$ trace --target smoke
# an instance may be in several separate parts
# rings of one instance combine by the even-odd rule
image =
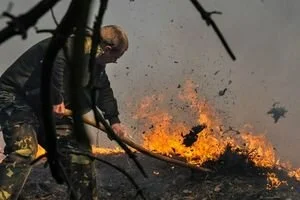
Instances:
[[[283,1],[279,0],[255,0],[251,1],[243,0],[200,0],[204,7],[208,10],[220,10],[224,15],[214,15],[213,17],[228,41],[237,57],[237,62],[232,62],[212,29],[206,25],[189,1],[155,0],[139,0],[131,1],[124,1],[110,1],[109,9],[104,18],[104,24],[119,24],[127,30],[130,42],[128,52],[120,59],[118,64],[112,64],[107,67],[112,86],[118,99],[122,121],[130,126],[137,126],[136,122],[130,118],[132,110],[128,110],[126,104],[131,103],[135,106],[144,95],[161,94],[168,94],[166,99],[176,96],[179,91],[178,84],[183,84],[186,79],[192,79],[198,86],[199,95],[204,96],[209,100],[224,118],[227,125],[239,128],[245,124],[251,124],[257,133],[264,133],[274,145],[282,159],[292,161],[296,166],[300,166],[300,161],[298,156],[300,136],[297,132],[300,115],[298,87],[299,83],[298,76],[300,72],[298,65],[300,60],[298,54],[300,46],[300,29],[299,14],[300,2],[296,0]],[[14,60],[33,44],[48,36],[38,35],[31,31],[28,40],[22,41],[20,37],[16,37],[0,46],[1,72],[5,70]],[[275,102],[280,102],[288,111],[285,118],[280,118],[277,124],[267,113]],[[29,0],[25,3],[15,1],[14,14],[22,13],[30,8],[37,1]],[[38,22],[38,28],[50,28],[55,26],[49,14]],[[69,1],[63,1],[55,7],[54,11],[59,19],[63,16]],[[3,10],[9,2],[5,0],[0,3]],[[224,95],[220,97],[219,92],[227,89]],[[0,22],[2,28],[5,24],[3,18]],[[96,1],[93,7],[97,8]]]

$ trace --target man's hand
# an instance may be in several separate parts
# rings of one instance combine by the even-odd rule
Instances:
[[[127,136],[126,131],[125,133],[124,127],[120,124],[122,123],[116,123],[111,126],[113,130],[118,136],[123,137]]]
[[[57,105],[53,105],[53,111],[57,117],[61,118],[65,115],[65,111],[66,111],[64,103],[62,101],[62,103]]]

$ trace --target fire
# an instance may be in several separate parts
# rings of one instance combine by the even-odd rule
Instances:
[[[284,162],[286,163],[280,163],[280,166],[285,169],[289,171],[288,175],[291,177],[295,178],[296,180],[300,181],[300,168],[296,169],[293,169],[292,165],[288,162]]]
[[[46,152],[46,150],[42,147],[39,145],[38,146],[38,150],[36,154],[36,157],[38,157],[45,154]]]
[[[107,148],[97,147],[93,145],[92,146],[92,153],[97,155],[102,154],[100,155],[113,154],[124,153],[124,149],[123,151],[122,149],[118,147],[114,148]],[[38,151],[36,155],[36,157],[38,157],[46,153],[45,149],[39,145],[38,146]]]
[[[267,141],[266,137],[263,135],[254,135],[249,133],[245,133],[241,135],[241,136],[245,142],[245,146],[248,152],[250,159],[254,162],[256,166],[261,167],[267,167],[271,168],[275,166],[276,166],[277,161],[275,152],[273,147],[271,143]]]
[[[299,169],[293,170],[292,169],[289,173],[289,176],[292,177],[296,178],[296,180],[300,181],[300,167]]]
[[[275,173],[267,173],[267,189],[270,190],[274,188],[277,188],[283,184],[287,185],[287,181],[283,181],[279,180]]]
[[[221,135],[218,120],[214,118],[213,111],[206,103],[199,101],[197,95],[191,91],[194,91],[192,82],[187,82],[186,87],[187,93],[183,93],[179,95],[179,99],[187,102],[192,115],[196,116],[197,120],[194,124],[206,124],[207,128],[202,131],[198,138],[192,146],[188,148],[183,145],[183,138],[182,136],[189,132],[190,128],[185,123],[181,122],[174,123],[174,117],[169,114],[166,110],[158,109],[157,107],[153,106],[154,100],[163,101],[163,97],[157,97],[154,95],[150,97],[146,97],[142,101],[135,116],[134,117],[149,127],[149,131],[143,136],[143,146],[153,151],[169,156],[178,155],[185,158],[188,162],[201,165],[204,161],[215,159],[224,152],[227,142],[219,139]],[[211,134],[213,130],[215,134]]]
[[[113,154],[124,153],[124,149],[123,151],[122,149],[118,147],[114,148],[104,148],[100,147],[92,146],[92,152],[95,154],[102,154],[100,155]]]
[[[178,100],[185,104],[186,111],[192,118],[188,123],[181,121],[176,121],[176,117],[181,114],[176,113],[172,115],[169,109],[164,109],[158,106],[159,103],[163,103],[163,96],[157,96],[153,95],[143,99],[138,107],[134,118],[145,127],[149,127],[143,136],[143,146],[155,152],[169,156],[177,156],[182,158],[192,164],[201,165],[207,161],[214,161],[219,159],[229,145],[234,150],[239,150],[238,152],[247,156],[249,160],[253,162],[257,167],[270,168],[270,169],[279,167],[280,163],[278,158],[272,145],[263,134],[254,134],[250,131],[246,130],[247,126],[242,130],[238,131],[231,129],[224,131],[222,127],[222,120],[218,118],[214,109],[209,105],[205,99],[201,99],[197,93],[196,88],[192,81],[186,81],[182,91],[178,96]],[[190,131],[191,127],[196,124],[205,124],[206,128],[199,133],[194,143],[188,147],[183,144],[184,136]],[[287,182],[278,180],[275,173],[269,173],[267,178],[268,182],[268,188],[278,187]],[[289,169],[289,176],[297,178],[300,182],[300,169],[296,170]],[[181,120],[187,120],[181,116]]]
[[[183,106],[188,113],[188,116],[184,117],[178,112],[172,114],[170,108],[166,109],[158,105],[165,102],[164,96],[158,95],[147,96],[142,99],[140,104],[138,104],[134,118],[139,124],[138,128],[141,133],[140,126],[145,129],[143,137],[143,146],[151,151],[172,157],[173,156],[179,157],[192,164],[201,165],[208,161],[217,161],[225,151],[228,146],[233,150],[247,156],[249,160],[253,162],[258,167],[268,168],[272,169],[277,168],[282,168],[289,172],[288,175],[295,178],[300,182],[300,169],[294,169],[286,164],[280,162],[272,145],[263,134],[253,134],[246,125],[242,130],[235,130],[229,127],[228,130],[224,130],[223,123],[213,108],[209,105],[205,99],[200,98],[195,89],[196,87],[192,81],[186,81],[182,91],[176,100],[181,102]],[[190,146],[184,145],[184,138],[190,131],[192,126],[205,124],[205,128],[195,135],[196,138]],[[267,189],[276,188],[288,182],[279,180],[275,173],[267,173]],[[114,149],[93,147],[93,153],[98,154],[104,154],[123,153],[123,150],[118,148]],[[39,148],[38,154],[42,154]]]
[[[182,92],[179,94],[178,99],[188,105],[188,111],[190,115],[194,116],[194,124],[205,124],[206,128],[199,133],[196,141],[189,147],[183,146],[183,136],[188,133],[191,127],[181,122],[174,123],[173,116],[170,115],[167,110],[158,109],[153,106],[155,100],[163,99],[162,97],[158,98],[154,96],[145,98],[140,105],[135,116],[135,118],[139,120],[147,126],[151,126],[151,129],[144,136],[144,141],[143,145],[147,148],[153,151],[170,156],[176,155],[186,159],[190,163],[200,165],[207,161],[216,160],[223,154],[228,144],[233,149],[242,149],[244,153],[248,153],[250,158],[257,166],[264,167],[272,167],[276,162],[276,157],[272,145],[268,142],[264,136],[256,136],[246,131],[238,132],[240,133],[234,135],[226,133],[222,129],[222,121],[216,117],[217,115],[213,108],[204,99],[200,99],[194,88],[196,87],[191,81],[187,81]]]

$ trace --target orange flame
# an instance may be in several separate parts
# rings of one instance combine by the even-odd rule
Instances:
[[[141,121],[145,124],[152,127],[151,128],[143,138],[144,139],[143,146],[153,151],[155,151],[168,156],[179,155],[185,158],[188,162],[201,165],[205,161],[214,159],[224,152],[228,141],[220,140],[219,137],[221,137],[218,119],[214,118],[214,111],[203,101],[199,101],[197,95],[191,91],[194,91],[192,82],[187,82],[185,90],[188,91],[179,95],[179,99],[188,103],[191,114],[196,116],[197,119],[195,123],[206,124],[207,128],[202,131],[197,140],[192,146],[187,148],[183,145],[183,135],[189,131],[189,127],[185,123],[181,122],[174,123],[175,119],[165,110],[154,108],[152,107],[154,100],[160,100],[163,98],[157,98],[154,96],[144,98],[137,111],[135,118]]]
[[[275,173],[267,173],[267,189],[270,190],[276,188],[277,188],[282,185],[284,185],[282,184],[288,185],[287,182],[288,181],[283,181],[279,180],[279,179],[276,175]]]
[[[135,118],[140,120],[149,125],[152,124],[152,128],[148,133],[144,135],[144,146],[149,149],[169,156],[178,155],[184,158],[190,163],[200,165],[209,160],[217,160],[224,152],[227,146],[229,145],[234,149],[243,149],[245,153],[249,153],[251,159],[257,166],[264,167],[270,167],[274,166],[276,159],[272,145],[268,142],[264,136],[256,136],[245,131],[236,136],[235,137],[229,134],[225,134],[221,129],[222,121],[216,117],[216,113],[210,105],[208,105],[204,99],[200,99],[194,89],[195,85],[191,81],[187,81],[182,92],[179,95],[178,99],[182,101],[188,105],[188,110],[189,114],[193,115],[196,120],[191,123],[205,124],[206,128],[199,134],[197,139],[190,148],[183,145],[183,135],[189,132],[190,128],[182,122],[174,123],[173,117],[169,114],[167,110],[153,109],[154,100],[162,99],[162,97],[158,98],[154,96],[143,99],[136,113]]]
[[[300,181],[300,167],[299,169],[293,170],[290,171],[288,175],[291,177],[297,178],[295,179],[299,181]]]
[[[185,107],[189,117],[183,121],[178,122],[178,118],[183,119],[178,112],[172,115],[170,109],[164,109],[157,104],[163,103],[164,97],[161,95],[155,95],[144,97],[138,106],[134,117],[139,123],[140,127],[148,128],[143,137],[143,146],[149,150],[172,157],[173,156],[178,156],[185,159],[187,162],[201,166],[204,162],[218,160],[229,145],[233,150],[237,149],[244,154],[257,166],[270,168],[281,167],[289,171],[289,176],[294,177],[300,182],[300,169],[294,169],[286,164],[280,163],[272,145],[263,134],[254,134],[245,127],[244,130],[236,131],[231,129],[223,131],[222,120],[218,118],[214,109],[207,103],[205,99],[200,98],[194,88],[196,88],[192,81],[186,81],[182,91],[178,96],[178,101],[185,103]],[[183,144],[184,140],[183,136],[190,131],[191,125],[205,124],[206,128],[199,133],[196,141],[191,146],[187,147]],[[274,173],[268,173],[267,181],[268,181],[267,189],[275,188],[287,183],[278,179]],[[93,147],[93,152],[101,154],[121,153],[123,151],[119,149],[106,149]]]
[[[97,154],[105,155],[108,154],[115,154],[124,153],[124,149],[123,151],[122,149],[118,147],[114,148],[107,148],[97,147],[93,145],[92,148],[92,153]]]
[[[276,163],[276,155],[273,147],[271,143],[267,141],[266,137],[263,135],[253,135],[249,133],[245,133],[241,135],[241,136],[245,142],[245,146],[249,154],[250,159],[254,162],[256,166],[261,167],[268,167],[270,168],[275,167]]]
[[[93,145],[92,146],[92,153],[96,154],[100,154],[104,155],[109,154],[113,154],[124,153],[124,149],[123,151],[122,149],[118,147],[114,148],[107,148],[97,147]],[[38,151],[36,155],[36,158],[46,153],[46,150],[42,147],[39,145],[38,146]]]
[[[233,149],[239,149],[241,153],[245,154],[256,166],[270,168],[279,167],[279,161],[272,145],[263,134],[257,135],[247,130],[237,131],[230,129],[226,131],[222,131],[222,121],[218,118],[216,113],[212,107],[207,103],[205,99],[201,99],[195,90],[196,87],[192,81],[187,81],[177,99],[186,104],[186,111],[194,118],[187,123],[181,122],[176,122],[177,113],[170,115],[170,109],[162,109],[155,105],[162,102],[163,96],[158,97],[154,95],[150,97],[145,97],[139,106],[134,117],[137,120],[146,127],[150,127],[143,136],[143,143],[144,147],[154,151],[171,157],[175,155],[183,158],[190,163],[200,165],[207,161],[213,161],[218,159],[224,152],[228,145]],[[196,141],[189,147],[183,146],[183,136],[189,132],[191,124],[205,124],[206,128],[199,133]],[[268,174],[268,188],[277,187],[285,182],[278,179],[275,174]],[[290,176],[300,179],[300,169],[294,171],[290,170]],[[230,134],[234,132],[237,134]]]
[[[45,154],[46,152],[46,150],[42,147],[39,145],[38,146],[38,150],[36,154],[36,157],[38,157]]]

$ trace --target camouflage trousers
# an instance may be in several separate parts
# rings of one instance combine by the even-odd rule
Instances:
[[[27,105],[26,101],[12,94],[0,91],[0,122],[2,129],[3,137],[6,144],[4,151],[6,157],[0,164],[0,200],[16,200],[19,196],[32,168],[30,164],[35,158],[39,144],[43,137],[43,132],[40,127],[38,119],[32,110],[30,106]],[[73,190],[78,198],[82,200],[97,200],[97,195],[94,162],[89,157],[70,154],[66,154],[61,157],[61,162],[64,167],[69,180],[71,182]],[[73,139],[70,128],[60,128],[57,132],[57,143],[58,149],[77,148],[78,146],[77,142]],[[74,195],[70,193],[70,199],[74,199]]]

